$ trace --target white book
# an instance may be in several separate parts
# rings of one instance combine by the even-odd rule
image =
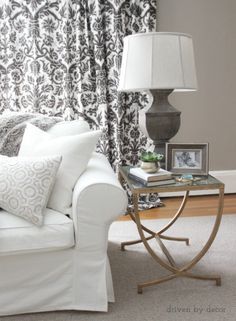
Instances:
[[[164,180],[168,179],[172,177],[172,173],[168,171],[163,169],[159,169],[159,171],[155,173],[147,173],[142,169],[139,167],[132,167],[134,168],[130,168],[130,174],[132,174],[132,175],[140,178],[146,181],[150,181],[148,182],[155,181]]]

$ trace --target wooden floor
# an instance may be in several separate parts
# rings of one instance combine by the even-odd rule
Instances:
[[[211,195],[209,196],[193,196],[189,198],[182,216],[200,216],[215,215],[217,210],[218,202],[218,196]],[[177,197],[171,198],[163,198],[161,199],[165,206],[154,209],[152,209],[141,212],[141,219],[154,219],[159,218],[172,217],[179,207],[179,206],[183,198]],[[236,194],[227,194],[224,198],[224,209],[223,214],[236,214]],[[119,218],[119,220],[128,220],[130,219],[128,215]]]

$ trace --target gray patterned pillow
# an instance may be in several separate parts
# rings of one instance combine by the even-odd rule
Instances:
[[[23,218],[36,225],[41,226],[43,223],[43,214],[53,187],[58,169],[62,159],[60,156],[42,157],[14,157],[0,156],[0,207],[9,212]]]

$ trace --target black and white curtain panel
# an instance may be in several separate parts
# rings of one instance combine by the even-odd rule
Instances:
[[[103,130],[103,135],[98,150],[106,155],[114,167],[117,163],[137,164],[139,154],[148,144],[146,137],[141,133],[138,127],[138,111],[148,103],[147,95],[134,94],[126,95],[117,93],[122,54],[124,36],[133,33],[155,31],[156,27],[156,0],[4,0],[5,4],[0,6],[0,115],[4,110],[27,112],[34,112],[54,116],[60,116],[69,120],[83,118],[90,123],[91,128],[99,128]]]

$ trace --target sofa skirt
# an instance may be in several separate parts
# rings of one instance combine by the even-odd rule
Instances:
[[[114,295],[110,267],[108,257],[98,252],[91,253],[80,251],[75,247],[70,249],[48,252],[30,253],[18,255],[1,256],[0,273],[0,315],[8,315],[43,311],[70,310],[108,311],[108,301],[114,302]]]

